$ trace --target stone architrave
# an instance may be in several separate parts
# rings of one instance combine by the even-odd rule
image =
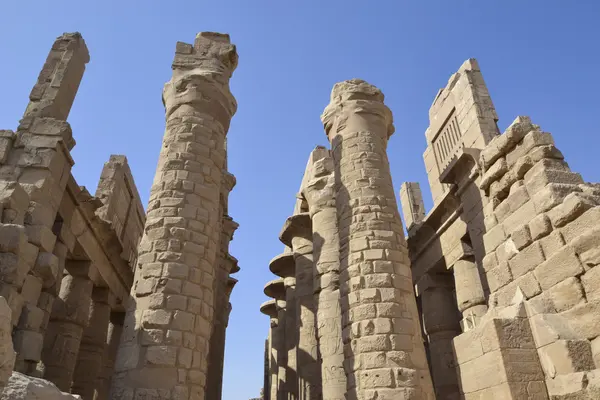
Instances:
[[[221,221],[219,200],[225,163],[225,137],[237,106],[229,87],[229,80],[237,65],[238,57],[228,35],[205,32],[197,34],[194,45],[177,43],[172,79],[164,85],[163,98],[166,111],[166,130],[151,193],[144,232],[139,248],[138,263],[111,389],[111,399],[116,400],[133,398],[162,397],[177,399],[205,399],[205,395],[210,337],[214,319],[214,281],[216,274]]]
[[[321,358],[321,369],[323,400],[345,400],[346,386],[346,377],[344,369],[344,355],[342,337],[342,319],[340,303],[339,264],[339,237],[335,199],[335,180],[333,168],[333,161],[327,149],[318,146],[311,154],[312,173],[303,189],[303,194],[307,201],[312,222],[312,233],[314,264],[315,264],[313,280],[314,300],[317,305],[317,311],[316,316],[319,354]]]
[[[295,265],[295,280],[296,284],[295,293],[295,310],[297,342],[297,364],[298,400],[316,400],[322,398],[321,377],[321,370],[319,362],[317,337],[315,321],[315,313],[316,307],[314,302],[313,287],[313,250],[311,220],[309,213],[299,213],[288,218],[280,234],[280,240],[292,249]]]
[[[298,395],[297,354],[297,350],[298,338],[296,308],[292,306],[286,308],[285,333],[285,350],[287,353],[286,380],[287,392],[290,398],[296,399]],[[270,271],[283,279],[285,287],[285,300],[287,305],[292,305],[296,304],[295,291],[296,291],[295,264],[294,256],[291,251],[287,251],[272,259],[269,265]]]
[[[51,381],[62,391],[70,392],[84,330],[87,326],[89,321],[90,304],[92,297],[93,284],[88,275],[91,265],[89,261],[66,261],[66,273],[63,277],[58,297],[53,303],[53,307],[45,337],[42,355],[42,361],[45,367],[44,378]]]
[[[471,256],[459,260],[455,262],[452,268],[454,274],[456,290],[456,296],[458,308],[462,314],[463,318],[461,322],[462,328],[465,332],[477,326],[478,322],[487,310],[486,299],[477,265]]]
[[[383,104],[384,96],[380,90],[364,81],[355,79],[336,84],[333,89],[330,102],[321,118],[332,147],[336,184],[335,194],[340,242],[340,256],[341,298],[348,387],[346,399],[384,398],[397,399],[428,399],[433,397],[433,389],[425,355],[407,251],[393,188],[386,151],[388,139],[394,131],[391,111]]]
[[[104,287],[94,287],[92,293],[92,300],[90,304],[89,324],[84,331],[80,347],[71,389],[72,393],[81,395],[83,400],[93,400],[95,391],[97,388],[97,379],[103,368],[103,359],[107,342],[107,335],[111,312],[109,302],[109,289]]]

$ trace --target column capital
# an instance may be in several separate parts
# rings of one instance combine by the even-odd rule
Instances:
[[[230,265],[229,272],[231,274],[239,272],[240,269],[237,258],[236,258],[230,254],[226,254],[225,259],[229,264]]]
[[[239,224],[235,221],[234,221],[232,217],[228,215],[224,215],[222,219],[222,227],[223,231],[229,238],[233,238],[233,235],[239,226]]]
[[[279,278],[271,281],[266,284],[264,288],[264,294],[276,300],[285,301],[286,291],[283,278]]]
[[[232,191],[236,184],[236,176],[231,173],[227,171],[223,171],[222,184],[222,190],[223,190],[228,194]]]
[[[271,299],[261,304],[260,308],[260,312],[268,316],[273,319],[277,319],[277,306],[276,302],[278,302],[274,299]]]
[[[384,96],[381,90],[365,81],[360,79],[352,79],[336,83],[333,87],[329,104],[325,109],[321,117],[327,135],[330,141],[332,141],[338,130],[345,128],[348,117],[352,114],[373,114],[385,119],[387,139],[394,133],[393,117],[391,111],[384,103]]]
[[[231,294],[233,289],[238,282],[238,280],[232,277],[229,277],[226,283],[226,297],[227,295],[228,299]]]
[[[270,271],[274,274],[282,278],[293,277],[295,276],[295,264],[294,257],[293,253],[288,251],[278,255],[271,260],[269,266]]]
[[[280,241],[292,249],[292,239],[296,237],[301,237],[312,240],[312,223],[310,215],[307,211],[303,213],[296,214],[287,218],[281,231],[279,237]]]

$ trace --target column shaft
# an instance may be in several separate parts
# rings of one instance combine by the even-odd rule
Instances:
[[[289,399],[298,399],[298,393],[297,353],[298,335],[297,314],[296,299],[296,284],[295,277],[285,277],[284,281],[286,288],[286,303],[285,326],[285,350],[287,354],[285,372],[286,392]]]
[[[107,334],[111,311],[108,302],[109,288],[93,287],[92,300],[90,306],[90,314],[89,323],[84,331],[75,370],[71,389],[71,393],[80,394],[83,400],[93,400],[97,382],[97,377],[102,371],[103,361],[106,345]]]
[[[393,130],[391,111],[383,104],[383,95],[380,90],[362,80],[350,80],[335,85],[331,97],[331,101],[322,118],[332,145],[336,182],[336,201],[338,224],[340,235],[340,275],[346,368],[348,380],[347,400],[380,398],[409,399],[428,399],[434,396],[422,339],[408,256],[392,183],[386,151],[387,141]]]
[[[125,314],[122,312],[111,312],[110,319],[107,331],[105,351],[103,359],[103,368],[97,380],[97,392],[95,400],[107,400],[109,393],[111,379],[113,374],[115,361],[123,329],[123,325]]]
[[[321,399],[321,372],[319,363],[318,346],[315,322],[315,308],[313,290],[313,248],[312,241],[300,236],[292,238],[292,247],[295,261],[296,299],[296,329],[298,341],[297,354],[298,394],[298,400],[316,400]]]
[[[173,399],[205,400],[210,336],[214,321],[214,293],[221,222],[219,199],[225,162],[225,139],[231,118],[237,107],[229,89],[229,79],[237,64],[237,54],[227,35],[206,32],[198,34],[194,46],[178,42],[173,66],[173,77],[164,87],[163,96],[166,112],[166,128],[150,199],[144,233],[139,248],[138,263],[125,323],[123,337],[117,358],[110,397],[115,400],[161,397]]]
[[[486,298],[477,266],[472,258],[458,260],[453,266],[456,289],[457,305],[463,316],[462,326],[464,331],[468,331],[477,325],[479,320],[487,312]]]
[[[287,305],[285,301],[277,301],[278,312],[277,319],[278,323],[274,333],[274,347],[276,351],[276,360],[277,372],[275,382],[275,395],[274,399],[281,400],[288,400],[288,388],[286,383],[287,361],[287,351],[285,351],[287,329],[286,331],[286,321],[287,315],[286,311],[287,307],[292,307],[295,305]]]
[[[78,262],[68,261],[67,266],[68,273],[63,276],[58,298],[54,301],[50,319],[44,340],[44,345],[42,353],[42,360],[45,366],[44,378],[51,381],[60,389],[66,392],[70,391],[84,330],[88,323],[91,298],[93,285],[88,276],[89,261]]]

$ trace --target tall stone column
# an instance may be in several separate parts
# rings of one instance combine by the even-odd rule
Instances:
[[[296,293],[295,262],[293,252],[287,251],[272,259],[269,266],[271,272],[282,278],[285,286],[285,301],[288,306],[286,310],[285,329],[285,351],[287,352],[286,385],[286,390],[290,399],[298,399],[297,349],[298,340],[296,306]]]
[[[454,283],[445,276],[428,275],[425,284],[420,287],[421,292],[422,312],[424,328],[428,341],[432,375],[437,400],[450,400],[458,398],[460,394],[456,369],[455,357],[453,352],[452,339],[461,333],[460,324],[460,316],[456,307],[453,291]]]
[[[452,268],[454,273],[458,309],[462,312],[463,319],[461,322],[462,328],[465,332],[475,327],[478,323],[480,319],[487,311],[487,307],[485,295],[478,269],[473,257],[468,257],[456,261]]]
[[[70,391],[84,330],[88,324],[93,284],[89,277],[90,261],[67,261],[66,266],[67,273],[63,276],[58,298],[53,302],[52,311],[44,340],[42,355],[42,360],[45,367],[44,378],[51,381],[60,389],[66,392]]]
[[[205,399],[206,379],[210,336],[214,320],[214,287],[221,222],[219,199],[225,162],[225,139],[231,118],[236,110],[236,103],[229,89],[229,80],[237,64],[237,54],[227,35],[204,32],[197,35],[194,46],[178,42],[173,66],[173,77],[164,87],[163,96],[166,112],[166,130],[151,193],[144,233],[139,248],[138,262],[111,390],[111,399],[116,400],[161,397],[176,399]]]
[[[264,358],[263,387],[261,393],[263,400],[270,400],[269,397],[270,391],[269,393],[270,371],[270,331],[268,337],[265,341]]]
[[[278,329],[278,308],[276,299],[272,299],[262,304],[260,310],[262,313],[270,317],[269,342],[269,355],[268,353],[269,361],[268,382],[265,386],[265,394],[266,400],[277,400],[278,368],[277,362],[278,358],[277,344],[280,340],[279,336],[280,332]]]
[[[83,400],[93,400],[97,382],[98,375],[102,372],[103,360],[107,339],[107,334],[111,311],[108,303],[109,299],[109,289],[104,287],[93,287],[92,300],[90,306],[90,312],[89,323],[84,331],[71,387],[71,393],[80,394]]]
[[[230,274],[234,268],[234,264],[237,269],[237,260],[229,255],[228,251],[230,242],[236,229],[239,225],[231,219],[232,218],[226,215],[222,217],[222,223],[219,260],[215,282],[215,308],[216,312],[213,329],[211,335],[210,344],[209,365],[207,377],[207,398],[217,400],[221,399],[223,376],[225,340],[227,321],[228,316],[226,312],[229,300],[229,294],[228,290],[230,283]]]
[[[392,398],[397,399],[433,399],[433,390],[425,355],[406,245],[394,193],[386,151],[387,142],[394,130],[391,111],[383,104],[384,96],[379,89],[361,80],[354,79],[336,84],[333,89],[330,102],[322,117],[328,137],[332,145],[336,184],[336,202],[340,244],[340,268],[342,315],[348,389],[346,399]]]
[[[273,340],[273,346],[276,350],[276,361],[277,369],[275,381],[276,381],[275,394],[271,399],[282,400],[288,400],[288,386],[286,382],[287,370],[287,365],[286,336],[288,334],[286,321],[287,317],[288,307],[295,307],[286,303],[285,298],[286,294],[284,280],[280,278],[269,282],[265,287],[264,292],[267,296],[274,298],[276,300],[277,320],[277,325]]]
[[[103,359],[103,366],[102,371],[97,380],[97,397],[93,400],[108,400],[111,379],[114,371],[114,367],[117,351],[118,349],[123,328],[125,313],[116,311],[110,313],[110,319],[107,331],[105,351]]]
[[[315,306],[313,294],[313,250],[311,220],[309,213],[299,213],[288,218],[280,234],[280,240],[292,249],[295,263],[295,277],[296,287],[295,292],[296,332],[298,340],[297,349],[298,400],[316,400],[322,398],[321,377],[321,370],[319,362],[318,345],[315,322]]]
[[[318,147],[311,153],[312,175],[305,186],[303,192],[308,204],[312,222],[312,233],[314,264],[315,264],[313,280],[314,300],[317,305],[317,324],[318,346],[321,362],[322,390],[323,400],[345,400],[346,386],[346,377],[344,369],[344,354],[342,338],[342,317],[340,303],[339,264],[339,237],[335,199],[335,180],[333,166],[333,161],[327,149]]]

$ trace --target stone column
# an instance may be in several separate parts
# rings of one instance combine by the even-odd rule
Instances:
[[[269,265],[270,271],[276,275],[282,278],[285,286],[285,300],[287,305],[285,323],[285,351],[287,352],[286,385],[286,390],[290,399],[298,399],[298,393],[297,354],[298,335],[297,328],[296,301],[296,291],[295,262],[293,252],[287,251],[272,259]]]
[[[278,359],[277,344],[280,340],[278,336],[280,332],[278,329],[278,318],[277,320],[278,312],[277,301],[273,299],[262,304],[260,310],[262,313],[270,317],[269,342],[269,347],[268,345],[269,353],[268,355],[269,359],[268,384],[265,385],[265,395],[267,400],[277,400],[277,380],[278,368],[277,361]]]
[[[71,393],[80,394],[83,400],[93,400],[97,382],[98,375],[102,372],[103,360],[107,339],[107,334],[111,311],[108,303],[109,297],[109,289],[104,287],[93,287],[92,300],[90,307],[90,314],[89,323],[83,334],[71,388]]]
[[[463,318],[461,325],[464,332],[476,327],[480,319],[487,311],[485,295],[478,269],[473,257],[468,257],[456,261],[453,267],[456,290],[456,297],[458,308],[462,314]]]
[[[269,393],[270,371],[270,331],[268,337],[265,341],[264,360],[263,387],[261,393],[264,400],[269,400],[269,396],[270,392]]]
[[[399,399],[433,399],[433,390],[425,355],[406,245],[394,193],[386,151],[387,142],[394,130],[391,111],[383,104],[384,96],[379,89],[361,80],[354,79],[336,84],[333,89],[330,102],[322,117],[328,137],[332,145],[336,184],[336,203],[340,242],[340,270],[342,314],[348,388],[346,399],[388,398]]]
[[[149,203],[144,233],[139,248],[138,265],[126,317],[123,337],[118,354],[111,392],[112,400],[162,397],[177,399],[205,399],[206,379],[210,336],[214,320],[214,287],[221,222],[219,199],[225,162],[225,137],[237,105],[229,89],[229,80],[237,64],[237,54],[227,35],[204,32],[197,35],[194,46],[178,42],[173,66],[173,77],[164,87],[163,96],[166,112],[166,129]]]
[[[286,382],[287,370],[287,365],[286,336],[288,334],[286,321],[288,308],[294,306],[286,303],[285,298],[285,285],[283,279],[278,279],[268,282],[263,292],[268,296],[276,300],[277,320],[277,326],[273,334],[273,347],[276,351],[276,362],[277,368],[275,380],[275,390],[271,400],[288,400],[288,386]]]
[[[315,266],[313,279],[314,301],[317,306],[317,324],[318,346],[321,362],[322,390],[323,400],[345,400],[346,386],[346,377],[343,364],[344,360],[344,354],[342,338],[342,319],[340,303],[339,266],[339,237],[335,199],[335,180],[333,168],[333,160],[326,148],[317,148],[311,154],[312,169],[313,173],[304,188],[303,193],[307,201],[312,221],[312,239],[314,246],[313,253]]]
[[[103,366],[102,371],[97,381],[97,394],[94,400],[108,400],[111,379],[114,371],[114,366],[117,352],[119,345],[122,332],[125,313],[116,311],[110,313],[110,319],[107,331],[105,351],[103,359]]]
[[[52,382],[60,389],[66,392],[70,391],[77,360],[84,331],[88,324],[90,307],[93,285],[88,275],[91,266],[89,261],[70,261],[65,264],[67,273],[63,276],[58,298],[53,303],[52,312],[44,340],[42,355],[42,360],[45,367],[44,378]]]
[[[449,400],[458,398],[460,393],[452,344],[452,339],[461,333],[460,326],[460,316],[456,307],[453,291],[454,283],[445,276],[428,275],[425,283],[419,288],[422,305],[422,312],[424,328],[428,341],[432,375],[437,400]]]
[[[313,250],[311,221],[309,213],[299,213],[288,218],[280,234],[280,240],[292,249],[295,263],[295,277],[296,287],[295,291],[296,311],[297,355],[298,399],[303,400],[322,399],[321,376],[321,370],[319,362],[318,345],[315,321],[315,307],[313,291]]]

